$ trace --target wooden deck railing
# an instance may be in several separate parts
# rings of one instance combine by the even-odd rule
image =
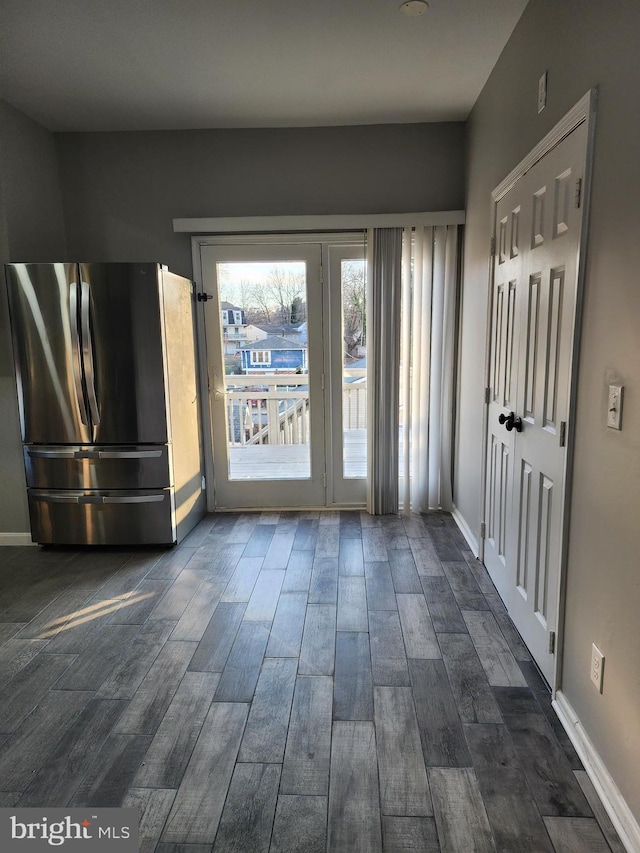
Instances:
[[[343,396],[342,400],[343,412],[343,429],[367,429],[367,373],[366,368],[343,368]]]
[[[307,444],[309,440],[309,407],[308,374],[280,374],[279,375],[251,376],[230,375],[225,377],[226,391],[227,429],[229,445],[276,445]],[[343,429],[366,429],[367,421],[366,382],[366,369],[344,369],[343,399]]]

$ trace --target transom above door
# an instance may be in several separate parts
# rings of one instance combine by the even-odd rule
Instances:
[[[364,248],[362,236],[357,243],[344,238],[337,242],[295,238],[258,242],[256,238],[216,240],[200,246],[203,291],[213,298],[204,300],[206,350],[214,489],[209,489],[209,509],[363,506],[366,498],[366,374]]]

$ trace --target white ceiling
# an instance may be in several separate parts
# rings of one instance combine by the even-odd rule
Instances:
[[[51,130],[67,131],[342,125],[465,120],[528,0],[430,0],[430,8],[423,17],[406,17],[398,11],[401,0],[0,0],[0,96]]]

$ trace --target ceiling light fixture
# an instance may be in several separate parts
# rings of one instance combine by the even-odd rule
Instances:
[[[402,13],[410,17],[415,17],[423,15],[428,10],[429,6],[428,2],[425,0],[408,0],[402,3],[399,8]]]

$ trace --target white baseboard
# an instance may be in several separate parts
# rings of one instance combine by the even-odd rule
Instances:
[[[452,511],[452,516],[463,535],[475,557],[477,558],[479,553],[478,542],[471,529],[457,507],[454,504]]]
[[[561,691],[557,691],[553,703],[555,711],[567,733],[623,844],[629,853],[640,851],[640,825],[634,816],[582,725],[576,713],[566,697]]]
[[[20,533],[0,532],[0,546],[26,546],[37,545],[32,540],[30,533]]]

